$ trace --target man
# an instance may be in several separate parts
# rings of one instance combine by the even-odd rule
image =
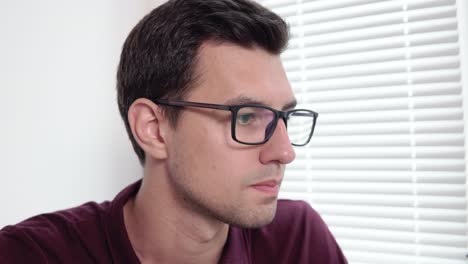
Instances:
[[[347,263],[332,235],[318,214],[305,202],[276,200],[286,165],[295,159],[293,145],[301,146],[308,143],[312,135],[317,114],[309,110],[295,109],[296,102],[279,57],[288,40],[287,26],[281,18],[255,3],[247,0],[171,0],[153,11],[140,21],[130,34],[124,45],[118,70],[117,83],[119,109],[126,126],[130,139],[144,169],[143,179],[125,189],[111,202],[85,204],[79,207],[34,217],[14,226],[9,226],[0,231],[0,263],[319,263]]]

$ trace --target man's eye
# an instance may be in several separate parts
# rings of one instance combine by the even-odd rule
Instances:
[[[239,114],[237,118],[237,120],[238,124],[243,125],[248,125],[255,121],[255,114],[253,113],[248,113],[244,114]]]

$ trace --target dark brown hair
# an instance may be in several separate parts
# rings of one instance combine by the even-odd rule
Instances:
[[[247,48],[257,46],[273,54],[280,54],[286,47],[289,37],[288,28],[284,20],[274,13],[252,1],[246,0],[170,0],[152,11],[141,20],[132,30],[124,43],[117,74],[117,85],[118,107],[133,147],[142,165],[145,161],[145,154],[135,140],[130,128],[127,115],[130,106],[137,98],[160,98],[176,100],[182,100],[190,88],[194,86],[196,78],[194,71],[200,46],[206,41],[227,42]],[[174,127],[177,121],[178,113],[177,109],[165,108],[164,112]]]

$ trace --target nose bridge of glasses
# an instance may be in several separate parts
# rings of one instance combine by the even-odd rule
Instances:
[[[284,144],[291,145],[291,143],[287,127],[286,115],[279,115],[277,119],[270,132],[269,138],[270,142],[272,140],[275,142],[271,144],[284,146]],[[284,122],[285,123],[281,122],[280,121],[281,118]]]
[[[285,134],[287,134],[287,119],[286,115],[280,114],[278,118],[275,123],[277,123],[274,126],[274,130],[270,132],[272,133],[272,134],[276,132],[277,130],[281,130],[283,129],[285,130]],[[284,122],[285,123],[281,124],[280,120],[283,120]],[[281,132],[283,131],[279,131]],[[283,127],[284,125],[284,128]]]
[[[278,131],[278,126],[281,126],[278,121],[280,120],[280,119],[284,121],[284,125],[286,129],[287,125],[287,117],[288,113],[286,112],[280,111],[276,111],[272,116],[271,114],[272,119],[267,125],[267,126],[265,129],[265,137],[266,139],[270,139],[276,131],[277,129]],[[286,130],[286,135],[287,133],[287,128]]]
[[[289,113],[289,112],[282,111],[278,111],[279,119],[282,119],[283,120],[286,127],[287,127],[287,121]]]

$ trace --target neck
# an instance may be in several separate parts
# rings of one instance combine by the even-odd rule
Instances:
[[[138,194],[124,206],[124,216],[125,224],[130,241],[141,263],[217,263],[221,257],[222,251],[228,235],[229,225],[201,214],[185,204],[183,198],[175,192],[168,178],[168,174],[163,165],[153,164],[155,165],[145,167],[145,175]]]

